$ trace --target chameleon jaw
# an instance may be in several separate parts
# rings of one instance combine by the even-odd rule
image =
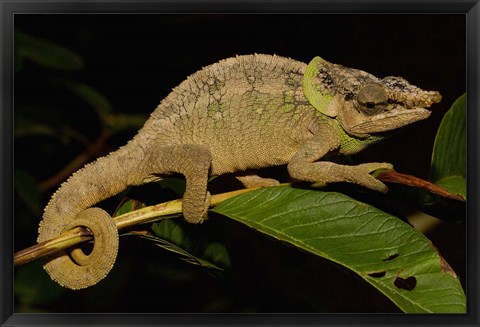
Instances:
[[[376,115],[369,120],[363,122],[355,126],[350,127],[349,129],[352,133],[365,134],[383,132],[399,128],[406,125],[428,118],[432,114],[430,110],[423,108],[401,109],[396,109],[396,108],[390,111]]]

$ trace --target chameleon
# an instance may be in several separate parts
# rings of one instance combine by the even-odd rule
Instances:
[[[81,289],[94,285],[107,276],[114,264],[118,250],[118,231],[110,215],[94,205],[123,191],[128,187],[157,181],[170,174],[180,174],[185,177],[186,187],[182,200],[182,209],[185,220],[196,225],[206,219],[210,201],[207,182],[211,176],[234,172],[245,187],[278,185],[279,181],[248,174],[254,169],[286,164],[289,175],[294,180],[329,183],[344,182],[353,183],[380,192],[386,192],[388,187],[371,174],[374,170],[394,168],[390,163],[373,162],[356,165],[344,165],[321,159],[331,155],[348,155],[356,153],[384,138],[389,132],[430,117],[432,105],[441,101],[440,92],[423,90],[400,77],[378,78],[367,72],[332,63],[317,56],[307,64],[278,55],[253,54],[232,57],[207,66],[189,76],[165,97],[133,138],[119,149],[84,166],[67,179],[52,196],[45,208],[39,227],[38,242],[47,241],[76,226],[84,226],[92,231],[94,239],[93,250],[87,255],[79,248],[63,251],[52,255],[45,260],[44,267],[52,279],[66,288]]]

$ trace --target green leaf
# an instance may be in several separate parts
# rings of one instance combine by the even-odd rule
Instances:
[[[127,198],[118,206],[113,215],[113,217],[119,216],[126,213],[136,210],[140,209],[146,206],[145,204],[137,200],[133,199],[129,199]]]
[[[177,255],[181,259],[191,264],[211,269],[220,272],[230,268],[230,259],[225,245],[209,235],[208,231],[212,228],[204,224],[201,226],[192,225],[182,220],[172,219],[178,215],[172,215],[168,219],[152,224],[152,230],[155,235],[131,232],[121,235],[128,235],[139,236],[153,242],[158,246]],[[145,203],[132,199],[125,199],[114,212],[114,217],[145,207]],[[165,188],[173,187],[183,192],[185,184],[183,179],[173,177],[171,178],[166,178],[157,184]]]
[[[197,257],[193,255],[187,251],[171,242],[165,240],[161,238],[150,235],[138,235],[141,237],[150,241],[154,242],[154,244],[168,251],[173,253],[186,262],[194,265],[201,266],[205,268],[214,269],[214,270],[223,271],[223,269],[208,261],[204,259]]]
[[[84,63],[82,57],[76,53],[64,47],[47,40],[19,32],[15,32],[15,50],[17,54],[16,61],[20,61],[23,59],[29,60],[39,65],[59,70],[66,70],[70,71],[75,70],[79,70],[84,67]],[[20,68],[18,65],[16,69]]]
[[[182,228],[181,224],[175,222],[171,219],[169,219],[156,223],[152,224],[152,231],[158,236],[175,244],[180,245],[186,248],[191,248],[192,244],[190,240],[185,233],[183,228]]]
[[[210,259],[212,262],[217,263],[223,267],[227,267],[230,268],[231,266],[230,258],[227,250],[224,244],[219,242],[212,242],[214,243],[206,244],[204,248],[204,254],[203,252],[204,257]]]
[[[181,259],[193,264],[213,269],[219,271],[230,268],[230,259],[225,245],[220,242],[211,240],[211,238],[203,237],[204,233],[201,231],[202,227],[198,226],[194,226],[183,221],[179,221],[171,219],[168,219],[152,224],[152,230],[159,238],[156,243],[163,248],[180,256]]]
[[[227,216],[273,237],[347,267],[379,290],[405,312],[414,313],[425,313],[442,312],[457,313],[466,311],[465,296],[460,283],[455,274],[435,249],[429,240],[406,223],[371,206],[354,200],[342,194],[292,188],[287,186],[260,189],[229,199],[216,206],[213,211]]]
[[[463,196],[464,199],[466,199],[466,178],[462,176],[450,176],[441,179],[437,181],[436,182],[437,185],[441,186],[447,190],[452,194],[459,195]]]
[[[466,177],[466,94],[464,94],[457,99],[443,118],[436,136],[432,156],[431,165],[430,180],[435,182],[446,177],[457,176]],[[462,190],[460,194],[465,194],[466,190]]]

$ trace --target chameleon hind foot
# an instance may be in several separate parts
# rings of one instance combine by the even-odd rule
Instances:
[[[74,289],[82,289],[96,284],[106,276],[112,268],[116,258],[119,243],[117,227],[110,215],[100,208],[89,208],[80,213],[77,218],[67,225],[64,231],[80,226],[88,228],[94,234],[94,241],[93,248],[89,254],[85,254],[81,248],[77,248],[68,252],[64,251],[60,255],[56,255],[43,266],[54,281],[67,288]]]
[[[257,175],[238,175],[240,176],[235,176],[237,180],[238,180],[242,183],[245,188],[264,187],[276,186],[280,185],[280,183],[277,179],[267,178],[261,177]]]

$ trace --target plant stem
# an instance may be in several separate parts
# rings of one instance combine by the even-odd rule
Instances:
[[[19,266],[65,249],[80,243],[93,240],[93,235],[89,229],[82,227],[77,227],[61,234],[56,238],[37,244],[14,254],[14,266]],[[173,200],[166,202],[146,207],[117,216],[113,218],[118,230],[124,229],[135,225],[149,223],[165,219],[171,218],[173,214],[178,214],[182,212],[182,204],[181,200]],[[254,190],[255,188],[249,188],[213,195],[211,198],[211,206],[214,206],[234,196]]]

